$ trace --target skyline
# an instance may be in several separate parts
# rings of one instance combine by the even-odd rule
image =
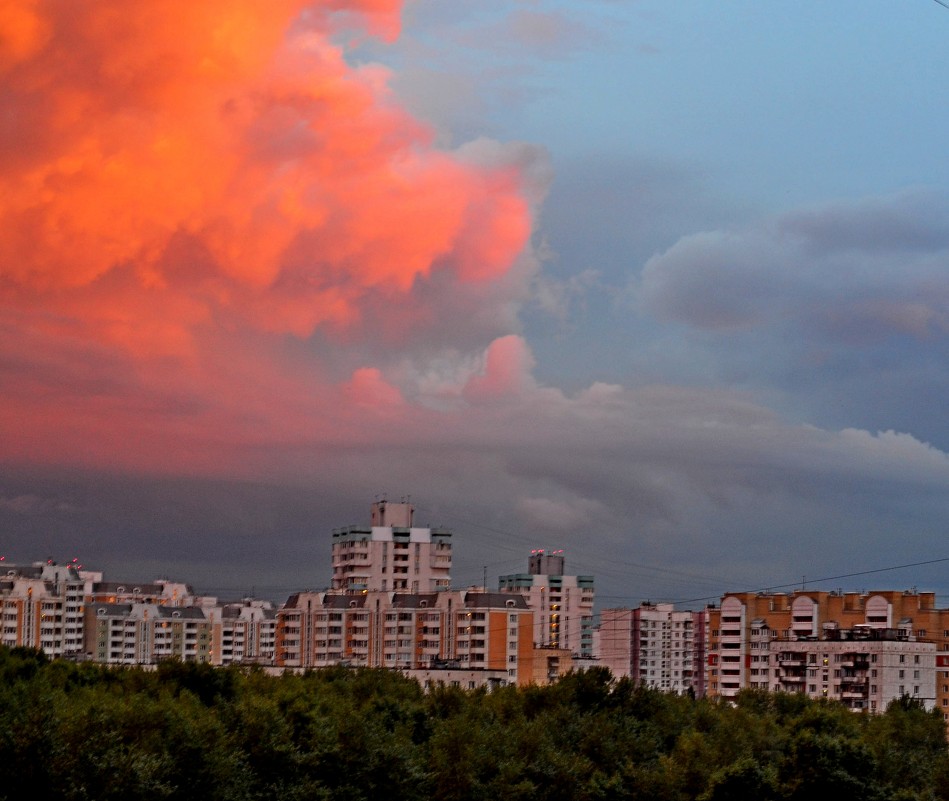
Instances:
[[[0,139],[0,546],[8,559],[80,557],[109,573],[144,579],[167,573],[193,584],[304,588],[328,584],[330,529],[364,520],[377,493],[416,498],[420,520],[455,530],[457,578],[517,572],[533,548],[566,549],[568,572],[596,575],[598,598],[673,600],[922,562],[879,583],[932,588],[949,606],[949,584],[941,567],[948,496],[949,166],[941,151],[949,121],[938,91],[949,13],[934,2],[809,5],[512,0],[465,4],[388,0],[222,2],[196,9],[184,2],[100,3],[80,14],[51,3],[22,2],[1,22],[0,89],[6,109]]]

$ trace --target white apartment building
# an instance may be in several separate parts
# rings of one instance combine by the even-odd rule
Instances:
[[[273,664],[276,626],[275,611],[271,603],[250,599],[234,604],[218,604],[214,598],[196,596],[187,584],[163,580],[150,583],[103,581],[102,573],[83,570],[76,560],[62,566],[50,560],[26,566],[0,562],[0,644],[10,647],[22,646],[40,649],[49,656],[83,660],[88,659],[109,664],[151,664],[172,657],[215,664],[248,663]]]
[[[581,657],[593,658],[593,629],[594,577],[564,575],[565,559],[562,551],[547,552],[535,549],[530,555],[527,573],[500,576],[500,592],[519,594],[526,598],[528,606],[534,613],[534,642],[536,646],[565,649]]]
[[[672,604],[653,604],[645,602],[635,609],[620,608],[602,610],[598,631],[599,662],[610,669],[615,677],[629,677],[646,686],[669,692],[682,693],[692,690],[698,696],[704,695],[704,612],[676,611]]]
[[[451,530],[413,526],[414,508],[410,503],[394,503],[383,500],[372,503],[370,526],[350,526],[333,530],[332,539],[333,590],[355,593],[366,591],[394,591],[410,593],[428,593],[450,589],[452,557]]]
[[[936,645],[931,642],[921,642],[904,630],[875,628],[865,626],[847,630],[828,629],[822,638],[804,638],[770,641],[767,674],[752,685],[776,691],[801,692],[812,698],[833,699],[855,710],[884,711],[890,702],[905,695],[921,702],[928,711],[936,705]]]

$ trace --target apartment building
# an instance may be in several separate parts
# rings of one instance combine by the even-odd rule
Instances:
[[[198,606],[176,606],[145,602],[89,602],[85,608],[83,657],[105,664],[150,665],[169,659],[223,666],[234,664],[273,664],[276,636],[276,612],[268,602],[247,599],[241,602]]]
[[[372,503],[369,526],[349,526],[332,531],[332,589],[343,592],[392,591],[415,593],[439,592],[450,589],[452,557],[451,531],[443,528],[418,527],[414,525],[414,507],[409,503],[396,503],[383,500]]]
[[[825,640],[835,631],[868,629],[897,631],[901,642],[923,643],[932,651],[934,662],[932,697],[949,721],[949,609],[937,609],[933,592],[895,591],[852,592],[799,590],[791,593],[729,593],[723,596],[720,606],[707,608],[708,658],[706,672],[707,692],[713,696],[732,697],[744,688],[774,689],[775,656],[772,649],[772,643],[803,643]],[[919,687],[918,697],[925,701],[931,695],[927,685],[905,680],[902,685],[911,696],[915,687]],[[920,672],[921,680],[927,680],[925,673]]]
[[[197,596],[187,584],[163,580],[151,583],[103,581],[102,572],[82,570],[76,560],[63,566],[51,560],[26,566],[0,563],[0,645],[40,648],[49,656],[81,660],[89,659],[108,664],[152,664],[171,657],[220,665],[235,663],[272,663],[275,646],[276,618],[272,603],[250,599],[234,604],[219,604],[215,598]]]
[[[248,598],[238,602],[220,603],[204,610],[206,616],[211,623],[211,663],[216,665],[249,664],[273,665],[276,648],[276,611],[270,602]]]
[[[80,571],[76,563],[60,565],[50,560],[26,566],[19,566],[8,563],[0,564],[0,624],[0,641],[3,645],[39,648],[51,657],[79,657],[83,648],[83,605],[94,581],[102,575]]]
[[[563,648],[581,657],[589,658],[593,657],[594,603],[594,576],[565,575],[565,559],[563,551],[546,552],[542,550],[534,550],[529,557],[527,573],[505,575],[499,578],[500,592],[522,595],[527,599],[527,605],[534,613],[534,644],[539,647]]]
[[[85,651],[93,661],[105,664],[146,665],[174,658],[190,662],[211,663],[212,623],[206,617],[202,609],[195,607],[169,607],[146,603],[91,603],[86,606]]]
[[[770,672],[766,680],[753,683],[758,686],[776,691],[801,692],[813,698],[833,699],[855,710],[883,711],[891,700],[907,695],[922,703],[927,710],[932,710],[936,702],[936,652],[934,643],[918,641],[908,630],[878,628],[859,626],[848,630],[828,628],[819,639],[813,638],[772,641],[769,646]]]
[[[678,611],[670,604],[644,602],[635,609],[622,608],[602,610],[598,629],[599,651],[599,663],[609,668],[615,677],[629,677],[643,685],[668,692],[681,693],[692,692],[699,696],[704,695],[705,651],[704,645],[705,619],[704,612]]]
[[[277,613],[276,662],[279,666],[307,668],[341,664],[356,666],[397,668],[406,671],[429,670],[450,665],[459,670],[502,671],[508,683],[529,683],[533,668],[533,616],[522,596],[467,590],[419,594],[370,591],[353,595],[327,592],[295,593]]]
[[[103,575],[49,562],[0,572],[3,644],[41,647],[50,655],[92,660],[106,664],[147,665],[173,658],[216,665],[255,664],[304,669],[335,665],[386,667],[422,676],[426,682],[459,682],[459,686],[545,682],[573,668],[577,659],[592,657],[593,577],[564,575],[563,553],[532,553],[528,574],[503,578],[501,591],[450,589],[452,557],[451,530],[414,526],[414,509],[408,502],[371,504],[369,525],[336,529],[332,536],[332,591],[294,593],[278,611],[266,602],[248,599],[228,604],[196,594],[188,584],[166,580],[150,582],[103,581]]]

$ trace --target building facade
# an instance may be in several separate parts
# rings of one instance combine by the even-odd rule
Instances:
[[[582,658],[593,658],[594,608],[594,576],[565,575],[565,558],[562,551],[547,553],[542,550],[532,551],[528,563],[528,573],[500,576],[499,586],[502,593],[523,595],[534,614],[534,642],[537,647],[564,648]]]
[[[648,687],[679,694],[691,691],[700,697],[704,694],[705,655],[704,650],[705,612],[676,611],[672,604],[654,604],[645,602],[635,609],[606,609],[601,612],[599,630],[599,663],[609,668],[615,677],[628,677]]]
[[[276,613],[269,602],[248,599],[241,602],[195,606],[165,605],[140,601],[119,603],[90,601],[85,607],[83,658],[105,664],[150,665],[170,659],[224,666],[235,664],[273,665],[276,639]]]
[[[859,626],[850,630],[827,629],[822,637],[772,641],[769,645],[770,671],[766,689],[788,692],[800,692],[816,699],[833,699],[854,710],[884,711],[889,701],[909,695],[930,710],[936,705],[936,654],[934,642],[919,642],[906,630]]]
[[[786,644],[827,640],[836,631],[869,629],[877,631],[895,631],[902,641],[923,644],[932,651],[934,666],[932,677],[933,687],[907,680],[901,684],[910,696],[918,686],[917,697],[925,702],[932,695],[935,705],[949,721],[949,609],[937,609],[933,592],[902,591],[846,592],[798,590],[792,593],[727,593],[719,606],[707,608],[708,655],[706,677],[708,695],[732,697],[744,688],[775,689],[775,670],[780,670],[776,653],[793,651]],[[921,681],[927,681],[924,668],[912,668],[920,671]],[[777,682],[783,689],[796,682]],[[899,688],[901,683],[886,682],[886,686]],[[814,683],[823,694],[822,682]],[[828,685],[828,693],[832,693],[832,680]],[[878,705],[885,699],[876,698]]]
[[[148,665],[171,658],[221,665],[236,663],[273,664],[276,626],[275,610],[269,602],[252,599],[222,605],[214,598],[197,596],[187,584],[162,580],[152,583],[103,581],[102,573],[84,570],[74,562],[62,566],[51,560],[26,566],[0,563],[0,645],[38,648],[51,657],[102,662],[106,664]]]
[[[466,590],[419,594],[408,594],[374,591],[355,594],[312,592],[294,594],[277,613],[276,664],[284,667],[311,668],[342,664],[351,666],[386,667],[407,671],[430,670],[451,665],[461,670],[502,671],[508,683],[529,683],[533,671],[533,616],[522,596]]]
[[[414,508],[411,504],[377,501],[371,505],[370,526],[350,526],[333,530],[332,536],[332,589],[343,592],[392,591],[415,593],[439,592],[450,589],[452,557],[451,531],[447,529],[414,526]]]
[[[2,629],[0,633],[0,643],[9,646],[21,646],[41,649],[51,657],[79,658],[83,654],[84,618],[84,604],[94,583],[101,575],[81,571],[75,563],[59,565],[50,560],[26,566],[20,566],[4,563],[0,566],[0,607],[2,611]]]

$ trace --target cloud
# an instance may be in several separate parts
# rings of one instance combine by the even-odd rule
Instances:
[[[25,2],[6,7],[13,34],[4,57],[0,93],[6,109],[0,168],[0,289],[0,373],[5,399],[0,417],[4,457],[42,462],[62,460],[168,469],[188,450],[190,463],[202,470],[233,464],[235,447],[322,436],[328,419],[349,402],[361,408],[396,406],[400,390],[388,384],[380,369],[437,340],[441,351],[478,349],[509,330],[538,265],[528,249],[533,215],[547,181],[538,148],[477,140],[449,152],[435,147],[431,130],[400,108],[388,90],[389,72],[376,64],[349,65],[337,38],[358,26],[390,39],[398,33],[401,4],[392,0],[338,0],[321,6],[290,0],[264,6],[251,1],[192,4],[160,1],[137,4],[134,14],[117,1],[76,8]]]
[[[515,167],[475,167],[430,148],[430,133],[390,102],[384,69],[372,66],[350,68],[319,23],[292,30],[290,24],[302,3],[285,3],[264,13],[255,3],[217,3],[186,11],[171,3],[152,3],[129,15],[115,3],[99,4],[84,15],[43,13],[42,25],[52,31],[45,46],[15,64],[5,77],[5,101],[19,110],[6,140],[17,147],[3,165],[3,228],[16,233],[4,245],[5,281],[15,289],[36,291],[84,288],[125,269],[138,289],[175,290],[187,273],[189,295],[206,314],[219,307],[236,310],[260,327],[306,335],[328,320],[344,324],[357,318],[361,295],[380,285],[400,294],[436,269],[453,270],[460,280],[484,280],[503,273],[524,244],[530,225]],[[392,3],[350,4],[379,16]],[[188,264],[167,262],[187,250]]]
[[[858,328],[864,341],[904,334],[921,337],[946,331],[948,297],[942,277],[949,263],[949,226],[945,224],[946,198],[932,193],[909,192],[893,197],[800,211],[741,230],[721,230],[689,235],[646,263],[637,294],[646,308],[664,319],[673,320],[701,329],[773,328],[787,323],[811,330],[816,323],[825,336],[839,335],[850,340]]]
[[[660,324],[654,349],[666,368],[691,373],[701,369],[709,381],[738,385],[797,418],[832,427],[854,426],[871,430],[906,430],[941,447],[949,447],[949,431],[940,399],[949,389],[941,364],[949,355],[949,293],[945,278],[949,265],[949,202],[943,193],[909,189],[896,195],[805,208],[738,228],[725,228],[689,235],[649,259],[640,275],[630,283],[637,306]]]

